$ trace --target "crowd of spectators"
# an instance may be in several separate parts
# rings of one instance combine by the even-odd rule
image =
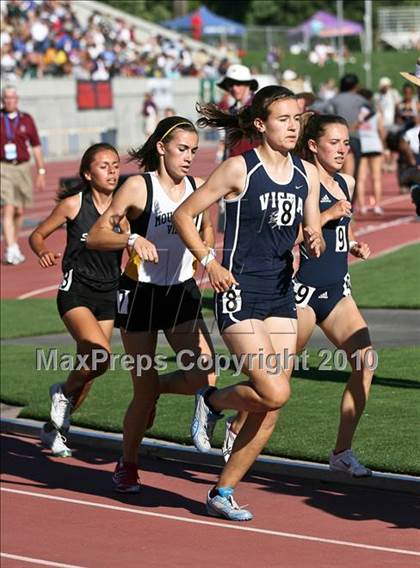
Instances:
[[[60,77],[72,77],[79,79],[106,80],[115,76],[130,77],[155,77],[162,78],[197,77],[216,79],[224,74],[229,63],[229,50],[222,46],[219,58],[215,58],[204,49],[192,50],[182,39],[174,40],[158,35],[139,40],[136,29],[122,19],[107,17],[94,11],[84,27],[77,17],[71,2],[56,0],[1,0],[1,25],[0,32],[2,77],[10,81],[18,77],[42,78],[47,76]]]

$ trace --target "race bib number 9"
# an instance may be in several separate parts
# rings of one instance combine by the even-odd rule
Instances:
[[[294,281],[294,290],[295,302],[297,306],[302,308],[307,306],[316,288]]]
[[[348,251],[347,241],[346,234],[346,230],[345,226],[340,226],[340,225],[336,227],[336,246],[335,251],[338,252],[344,252]]]

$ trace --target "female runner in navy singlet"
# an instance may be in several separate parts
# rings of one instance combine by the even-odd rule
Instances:
[[[350,147],[348,125],[342,117],[331,115],[312,115],[306,124],[299,142],[299,154],[316,165],[320,176],[320,210],[326,249],[320,258],[310,258],[303,244],[300,245],[300,266],[295,277],[295,298],[298,316],[297,352],[302,351],[308,342],[317,324],[335,346],[345,351],[352,366],[352,371],[342,398],[340,412],[340,421],[335,448],[329,456],[330,470],[341,471],[353,477],[370,476],[371,471],[359,463],[351,449],[353,437],[367,400],[373,375],[370,352],[372,348],[367,325],[351,295],[350,277],[348,271],[348,253],[360,259],[367,259],[370,253],[367,243],[355,241],[350,223],[352,210],[351,203],[355,180],[349,175],[339,174]],[[227,420],[223,449],[225,461],[229,459],[235,439],[246,417],[243,413]]]
[[[77,187],[62,190],[58,195],[58,203],[48,218],[35,229],[29,239],[32,249],[39,258],[40,267],[48,268],[57,264],[62,254],[50,250],[45,243],[46,238],[66,223],[67,229],[67,243],[62,262],[64,277],[57,294],[57,305],[61,318],[77,344],[76,368],[70,373],[65,383],[52,385],[50,389],[51,405],[51,421],[44,426],[41,432],[41,440],[57,456],[66,457],[71,455],[71,451],[67,446],[64,434],[70,428],[70,414],[83,402],[92,384],[93,379],[105,373],[109,365],[110,343],[116,310],[116,295],[121,269],[121,252],[99,252],[86,249],[86,238],[90,228],[110,204],[119,180],[120,170],[120,160],[117,150],[109,144],[99,143],[88,148],[82,157],[79,170],[81,181]],[[117,230],[128,231],[128,223],[123,220]]]
[[[181,237],[196,257],[206,268],[210,282],[215,292],[215,315],[224,340],[232,354],[243,362],[243,368],[250,380],[219,390],[210,387],[197,392],[192,428],[193,441],[198,451],[208,451],[215,422],[222,417],[221,411],[226,408],[249,412],[248,416],[235,442],[231,458],[225,467],[216,485],[209,493],[207,499],[207,514],[239,521],[250,520],[253,516],[251,512],[239,507],[233,498],[234,489],[258,456],[274,429],[278,412],[290,396],[289,374],[284,369],[296,348],[296,312],[292,283],[292,248],[298,235],[299,227],[303,221],[306,248],[310,255],[319,256],[325,247],[321,233],[319,206],[319,178],[316,168],[290,153],[298,139],[301,115],[296,98],[290,90],[279,86],[268,86],[257,92],[251,105],[234,116],[228,115],[213,105],[205,105],[199,109],[203,116],[198,125],[227,128],[231,144],[243,137],[259,138],[262,143],[259,147],[222,163],[204,184],[175,211],[174,222]],[[222,264],[217,261],[214,253],[200,238],[192,220],[222,197],[226,202],[226,223]],[[282,363],[273,368],[269,362],[279,355]]]
[[[353,437],[367,401],[373,375],[374,360],[368,327],[351,294],[351,285],[348,270],[348,253],[360,259],[367,259],[370,254],[368,244],[355,241],[350,223],[351,217],[351,204],[355,181],[351,176],[339,173],[350,147],[348,125],[343,118],[331,115],[315,115],[310,118],[305,127],[301,142],[302,156],[314,163],[318,170],[321,182],[320,191],[321,220],[326,247],[324,255],[319,259],[309,258],[304,243],[300,245],[300,266],[296,275],[295,296],[298,313],[298,351],[302,350],[309,340],[316,324],[320,327],[331,342],[339,349],[343,349],[352,368],[341,402],[339,427],[335,447],[329,458],[330,470],[341,471],[355,477],[370,476],[371,471],[359,463],[351,449]]]
[[[195,259],[179,237],[172,222],[173,211],[204,181],[187,175],[198,147],[198,134],[192,122],[182,117],[174,116],[161,120],[155,130],[142,147],[131,152],[131,157],[147,172],[129,178],[121,187],[111,205],[88,234],[88,246],[102,250],[119,250],[128,245],[131,249],[131,255],[120,281],[118,293],[118,312],[115,324],[120,330],[126,353],[137,361],[140,357],[151,362],[142,369],[132,366],[133,397],[124,417],[123,454],[116,467],[113,478],[114,488],[118,492],[135,493],[140,490],[137,465],[139,446],[146,430],[153,421],[157,397],[165,393],[192,395],[201,387],[215,384],[216,377],[213,369],[205,370],[192,363],[197,357],[213,359],[214,353],[210,337],[201,313],[201,295],[193,277]],[[190,368],[159,376],[155,357],[159,330],[163,330],[168,342],[177,354],[185,350],[192,355],[183,360]],[[212,247],[214,236],[209,214],[206,212],[195,219],[196,226],[207,243]],[[118,235],[113,230],[126,215],[130,223],[131,235]]]

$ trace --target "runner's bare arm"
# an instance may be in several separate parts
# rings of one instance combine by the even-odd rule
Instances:
[[[224,197],[232,198],[238,196],[245,186],[246,172],[245,162],[241,156],[228,159],[218,166],[210,176],[206,182],[190,195],[188,199],[181,204],[174,213],[173,220],[178,233],[186,245],[194,255],[200,261],[207,256],[209,247],[204,244],[200,236],[194,223],[194,218]]]
[[[46,245],[45,240],[60,227],[68,221],[74,219],[77,215],[80,209],[80,196],[77,194],[66,198],[58,203],[51,213],[31,234],[29,238],[29,243],[33,251],[39,258],[39,263],[44,269],[58,264],[57,263],[62,254],[51,251]]]
[[[121,233],[115,232],[115,228],[118,227],[127,229],[126,216],[134,218],[143,212],[146,202],[146,185],[142,176],[133,176],[128,178],[115,195],[110,206],[90,229],[87,239],[87,244],[88,248],[102,250],[117,250],[126,248],[129,236],[129,232],[125,230]]]
[[[308,179],[308,195],[305,201],[303,216],[303,232],[306,251],[312,256],[318,257],[325,251],[325,242],[322,235],[321,218],[319,208],[319,199],[320,185],[318,172],[315,166],[305,161],[304,164]]]

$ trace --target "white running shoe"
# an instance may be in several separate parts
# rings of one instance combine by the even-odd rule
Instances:
[[[21,263],[25,261],[25,257],[22,254],[18,246],[19,245],[13,245],[9,247],[8,247],[5,253],[4,259],[4,263],[7,264],[12,265],[16,265]]]
[[[384,210],[381,206],[376,205],[373,209],[373,212],[378,215],[384,215]]]
[[[225,435],[222,447],[222,453],[224,461],[227,463],[231,455],[233,446],[237,435],[236,433],[232,431],[231,426],[237,416],[234,415],[227,418],[225,424]]]
[[[372,475],[372,471],[361,464],[353,453],[351,448],[337,454],[331,453],[329,457],[329,467],[331,471],[336,471],[343,472],[352,477],[358,478],[359,477],[368,477]]]
[[[17,263],[21,263],[25,262],[26,258],[25,257],[22,253],[18,245],[16,244],[14,249],[15,253],[15,256]]]
[[[199,390],[198,390],[195,396],[195,410],[191,426],[191,435],[196,449],[201,452],[208,452],[211,448],[211,440],[214,430],[216,422],[224,416],[221,414],[219,415],[212,412],[205,403],[204,396],[207,391],[210,387],[205,387]]]
[[[249,511],[239,506],[233,498],[233,489],[224,489],[225,496],[217,495],[214,497],[210,497],[210,492],[208,493],[206,507],[207,512],[210,516],[219,517],[234,521],[248,521],[253,519],[253,514]]]
[[[66,439],[59,431],[54,428],[48,431],[46,428],[47,424],[45,424],[41,430],[40,434],[40,438],[43,444],[51,450],[52,454],[56,457],[60,457],[64,458],[72,456],[72,451],[66,445]]]
[[[57,430],[68,430],[70,426],[70,414],[72,406],[72,400],[64,395],[61,383],[51,385],[49,393],[52,402],[51,406],[50,415],[51,421]]]

